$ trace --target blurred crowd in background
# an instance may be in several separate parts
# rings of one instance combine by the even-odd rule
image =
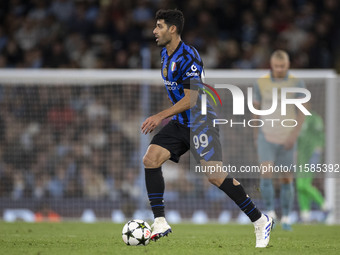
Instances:
[[[139,132],[129,132],[128,121],[133,122],[132,127],[138,127],[140,115],[138,105],[127,103],[134,100],[138,102],[138,87],[132,85],[125,88],[118,86],[78,87],[34,87],[0,86],[0,180],[0,197],[10,197],[15,200],[27,197],[39,199],[44,198],[85,197],[94,199],[107,197],[116,198],[123,195],[124,191],[136,195],[135,189],[141,185],[135,185],[136,177],[139,173],[138,153]],[[126,98],[126,103],[117,98]],[[122,116],[131,116],[128,120]],[[138,189],[137,195],[141,194]]]
[[[191,0],[185,1],[175,0],[21,0],[1,0],[0,5],[0,67],[35,68],[159,68],[159,49],[156,45],[152,31],[155,25],[155,12],[161,8],[177,8],[183,11],[185,18],[185,26],[182,38],[186,43],[195,46],[203,57],[206,68],[233,68],[237,69],[268,68],[268,59],[272,51],[278,48],[288,51],[292,59],[292,68],[334,68],[340,66],[338,41],[340,41],[340,5],[338,0],[278,0],[274,1],[264,0]],[[143,48],[151,54],[151,61],[143,62]]]

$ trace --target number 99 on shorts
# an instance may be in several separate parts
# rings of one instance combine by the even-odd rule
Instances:
[[[196,150],[197,149],[200,147],[204,148],[208,146],[209,143],[207,134],[200,134],[202,135],[197,136],[199,135],[194,135],[193,138],[193,142]]]

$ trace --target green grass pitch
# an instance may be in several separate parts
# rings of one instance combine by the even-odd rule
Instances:
[[[264,249],[255,249],[255,238],[253,225],[237,225],[233,224],[223,225],[212,224],[202,225],[180,224],[172,225],[173,233],[147,246],[137,247],[128,246],[123,243],[121,236],[121,231],[124,224],[102,223],[87,224],[81,223],[8,223],[0,222],[0,254],[12,255],[19,254],[49,255],[60,254],[92,254],[166,254],[178,255],[183,254],[296,254],[302,255],[307,254],[340,254],[340,226],[310,225],[293,225],[294,229],[291,233],[282,231],[280,226],[276,226],[272,233],[269,247]]]

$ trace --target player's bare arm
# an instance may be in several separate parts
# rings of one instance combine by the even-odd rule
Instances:
[[[198,92],[188,89],[184,89],[185,96],[179,101],[171,107],[148,118],[144,121],[141,127],[142,133],[146,134],[150,133],[160,124],[162,120],[187,110],[194,106],[198,96]]]

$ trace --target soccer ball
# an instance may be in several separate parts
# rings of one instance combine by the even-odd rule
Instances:
[[[141,245],[146,245],[149,243],[151,235],[151,229],[148,223],[142,220],[135,219],[128,222],[124,225],[122,232],[122,238],[124,242],[128,245],[134,246]]]

